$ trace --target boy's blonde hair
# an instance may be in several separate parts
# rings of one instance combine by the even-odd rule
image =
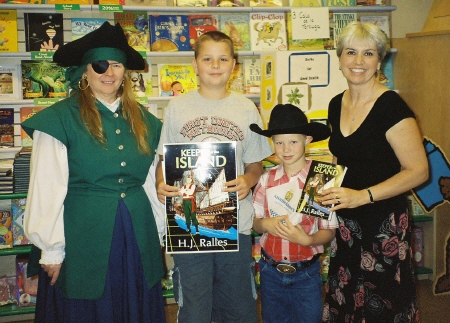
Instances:
[[[218,31],[210,31],[201,35],[196,41],[194,47],[194,57],[197,58],[198,54],[203,43],[210,40],[217,42],[223,42],[227,44],[230,50],[231,56],[235,59],[235,55],[233,42],[229,36],[222,32]]]

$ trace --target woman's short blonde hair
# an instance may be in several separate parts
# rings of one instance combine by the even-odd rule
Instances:
[[[342,53],[344,48],[350,44],[355,41],[361,41],[374,42],[377,48],[378,56],[380,61],[382,61],[386,55],[387,41],[387,35],[382,31],[375,25],[371,23],[363,23],[356,21],[348,24],[342,31],[339,35],[337,44],[336,48],[337,56],[340,57]]]

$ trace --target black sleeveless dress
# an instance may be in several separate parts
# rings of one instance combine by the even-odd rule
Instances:
[[[416,298],[415,281],[411,255],[411,219],[408,213],[405,195],[401,195],[352,209],[337,210],[339,229],[332,244],[326,296],[323,317],[326,322],[390,322],[419,322]],[[386,131],[403,119],[413,117],[413,113],[396,92],[387,91],[378,98],[369,114],[358,129],[351,135],[344,137],[340,130],[341,105],[343,92],[330,100],[328,116],[332,129],[329,145],[331,151],[339,163],[348,167],[342,186],[358,190],[375,185],[391,177],[400,171],[400,164],[386,138]]]

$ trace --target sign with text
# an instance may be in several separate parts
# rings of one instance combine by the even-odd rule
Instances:
[[[297,52],[289,56],[289,82],[303,82],[307,83],[312,87],[322,87],[327,86],[330,82],[330,56],[328,52]]]
[[[292,39],[296,40],[301,39],[307,39],[328,38],[330,37],[329,20],[329,7],[300,7],[291,9],[292,31]]]

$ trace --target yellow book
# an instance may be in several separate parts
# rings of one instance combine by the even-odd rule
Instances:
[[[50,4],[73,4],[88,5],[90,4],[90,0],[47,0],[47,3]]]
[[[18,52],[18,41],[17,20],[17,10],[0,10],[0,52]]]

